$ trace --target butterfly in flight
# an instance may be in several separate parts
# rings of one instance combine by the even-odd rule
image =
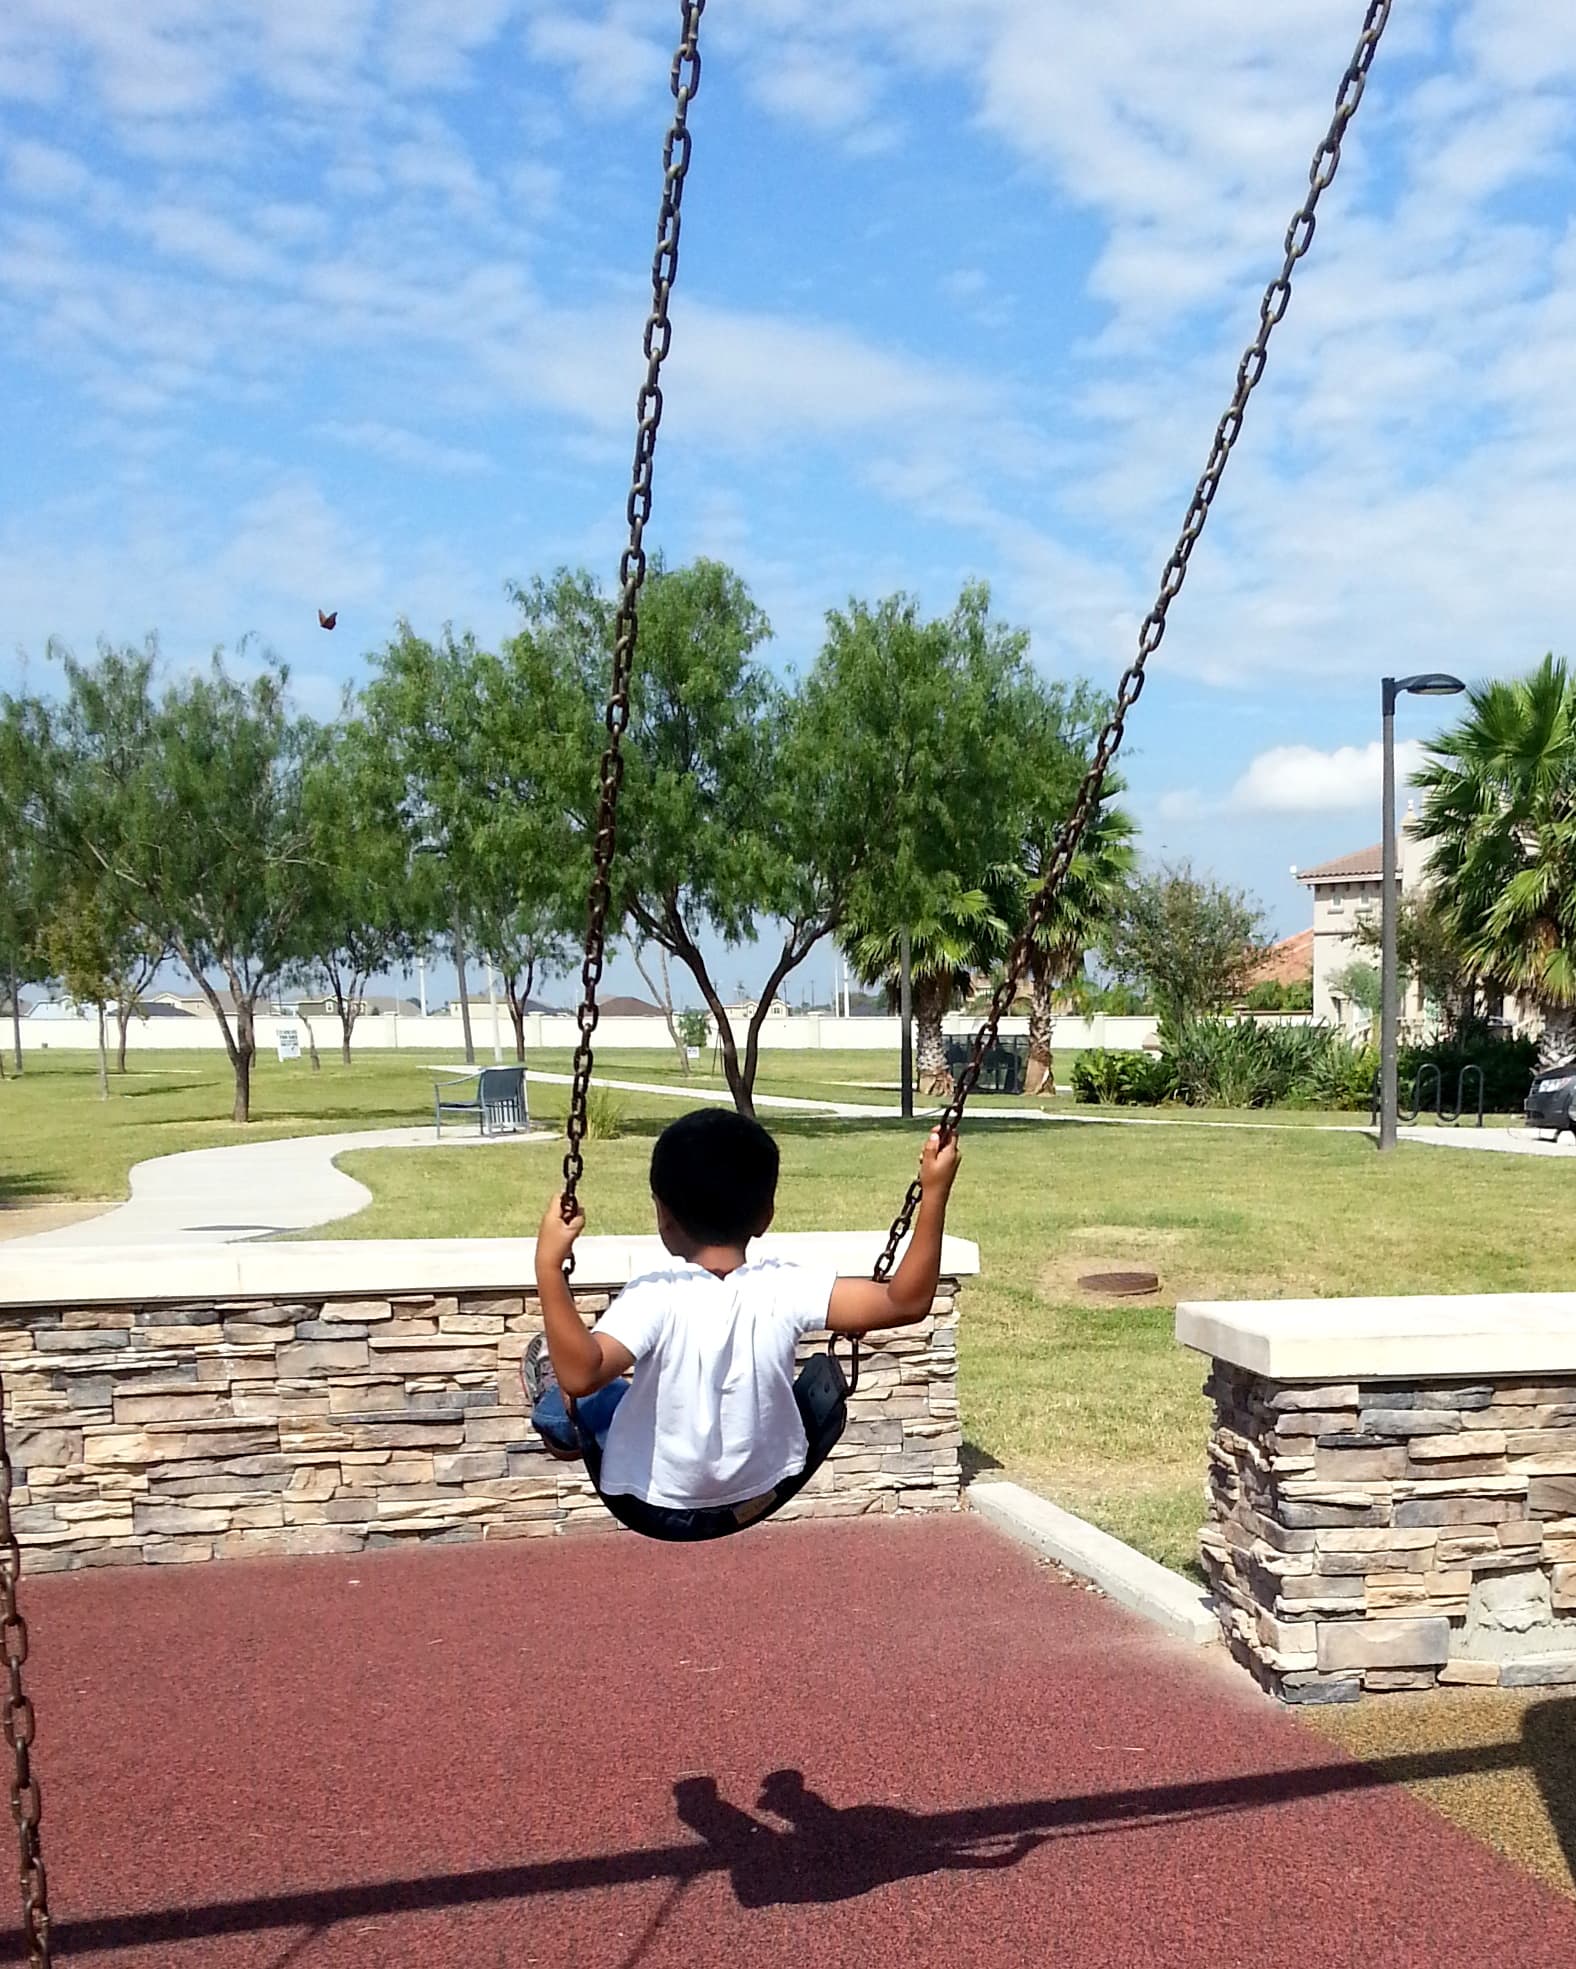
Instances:
[[[336,627],[337,619],[337,610],[326,614],[319,608],[318,613],[319,626],[325,630],[332,631]]]

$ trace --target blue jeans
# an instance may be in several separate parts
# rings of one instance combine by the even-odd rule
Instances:
[[[732,1507],[687,1509],[650,1504],[630,1498],[627,1503],[639,1520],[637,1527],[657,1536],[690,1540],[708,1538],[737,1529],[740,1521]],[[554,1450],[573,1455],[583,1454],[580,1437],[561,1391],[555,1383],[545,1388],[532,1409],[532,1427]],[[592,1437],[598,1455],[591,1471],[592,1481],[600,1486],[600,1454],[605,1448],[607,1433],[616,1409],[628,1393],[629,1383],[618,1379],[591,1396],[577,1400],[576,1409],[581,1429]]]
[[[532,1409],[532,1425],[552,1448],[566,1453],[579,1454],[581,1450],[580,1438],[561,1391],[555,1382],[544,1389]],[[591,1436],[599,1450],[605,1448],[607,1434],[614,1414],[628,1391],[628,1382],[615,1380],[599,1391],[577,1401],[576,1408],[581,1428]]]

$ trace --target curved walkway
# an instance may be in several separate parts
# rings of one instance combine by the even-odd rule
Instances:
[[[351,1150],[388,1148],[507,1149],[560,1139],[550,1131],[500,1138],[455,1133],[436,1141],[431,1125],[303,1136],[189,1151],[148,1160],[132,1168],[129,1200],[83,1221],[3,1241],[0,1252],[23,1249],[241,1242],[309,1229],[353,1215],[373,1200],[367,1188],[337,1167],[337,1158]],[[1296,1124],[1025,1109],[973,1109],[970,1120],[1057,1123],[1081,1126],[1241,1129],[1297,1133],[1371,1133],[1366,1123]],[[1549,1144],[1521,1129],[1453,1130],[1417,1127],[1400,1130],[1402,1140],[1458,1149],[1568,1158],[1576,1156],[1576,1137]],[[839,1119],[899,1120],[900,1108],[889,1104],[855,1103],[760,1093],[755,1100],[760,1110],[817,1114]],[[732,1097],[718,1089],[599,1077],[601,1087],[700,1105],[729,1105]],[[556,1087],[571,1084],[569,1075],[531,1070],[527,1081]],[[921,1108],[920,1121],[940,1112]]]
[[[6,1253],[19,1250],[242,1242],[307,1229],[354,1214],[372,1201],[369,1189],[336,1167],[336,1158],[351,1150],[383,1148],[506,1149],[558,1140],[551,1131],[507,1137],[450,1134],[438,1142],[428,1126],[291,1137],[179,1153],[144,1161],[130,1171],[130,1199],[89,1220],[6,1242],[0,1249],[0,1266]]]

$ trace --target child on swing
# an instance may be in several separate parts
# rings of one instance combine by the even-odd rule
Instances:
[[[547,1207],[536,1241],[536,1275],[545,1329],[527,1348],[522,1374],[535,1428],[554,1455],[577,1459],[581,1443],[565,1397],[575,1401],[579,1426],[601,1449],[600,1489],[609,1494],[628,1494],[665,1513],[679,1530],[695,1515],[749,1504],[804,1468],[808,1442],[794,1393],[796,1345],[803,1335],[823,1329],[850,1337],[916,1323],[930,1311],[938,1282],[946,1208],[959,1163],[958,1143],[933,1131],[924,1149],[920,1172],[922,1199],[909,1247],[889,1282],[840,1278],[830,1271],[775,1258],[750,1259],[749,1246],[772,1222],[779,1167],[778,1146],[763,1126],[728,1109],[708,1108],[685,1115],[664,1130],[654,1146],[649,1176],[658,1233],[673,1262],[631,1280],[593,1329],[583,1325],[562,1269],[585,1225],[582,1213],[565,1222],[557,1195]]]

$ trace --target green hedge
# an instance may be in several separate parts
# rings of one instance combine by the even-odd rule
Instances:
[[[1073,1090],[1080,1101],[1107,1104],[1150,1104],[1173,1098],[1187,1105],[1243,1108],[1288,1105],[1358,1110],[1368,1107],[1378,1062],[1373,1048],[1355,1044],[1334,1028],[1215,1018],[1191,1020],[1161,1028],[1161,1055],[1092,1051],[1080,1056],[1073,1073]]]
[[[1168,1099],[1173,1089],[1170,1074],[1164,1059],[1141,1051],[1109,1049],[1087,1049],[1075,1057],[1071,1078],[1074,1095],[1080,1103],[1106,1105],[1154,1105]]]
[[[1521,1113],[1537,1063],[1537,1044],[1533,1039],[1507,1036],[1480,1028],[1468,1028],[1449,1040],[1441,1040],[1429,1046],[1402,1047],[1398,1059],[1401,1106],[1408,1107],[1416,1074],[1427,1063],[1440,1068],[1443,1098],[1447,1107],[1455,1105],[1462,1068],[1469,1063],[1480,1067],[1484,1075],[1484,1107],[1491,1113]],[[1475,1111],[1475,1098],[1469,1105]]]
[[[1161,1054],[1101,1049],[1080,1054],[1072,1073],[1073,1090],[1079,1102],[1107,1105],[1152,1105],[1172,1099],[1193,1106],[1248,1108],[1282,1105],[1360,1111],[1369,1107],[1378,1069],[1378,1050],[1328,1026],[1280,1025],[1246,1019],[1203,1018],[1161,1028]],[[1402,1104],[1408,1104],[1415,1075],[1425,1063],[1439,1066],[1446,1106],[1455,1104],[1462,1066],[1473,1063],[1483,1069],[1485,1108],[1491,1112],[1520,1112],[1536,1065],[1536,1043],[1477,1028],[1427,1046],[1404,1047],[1398,1057]]]

